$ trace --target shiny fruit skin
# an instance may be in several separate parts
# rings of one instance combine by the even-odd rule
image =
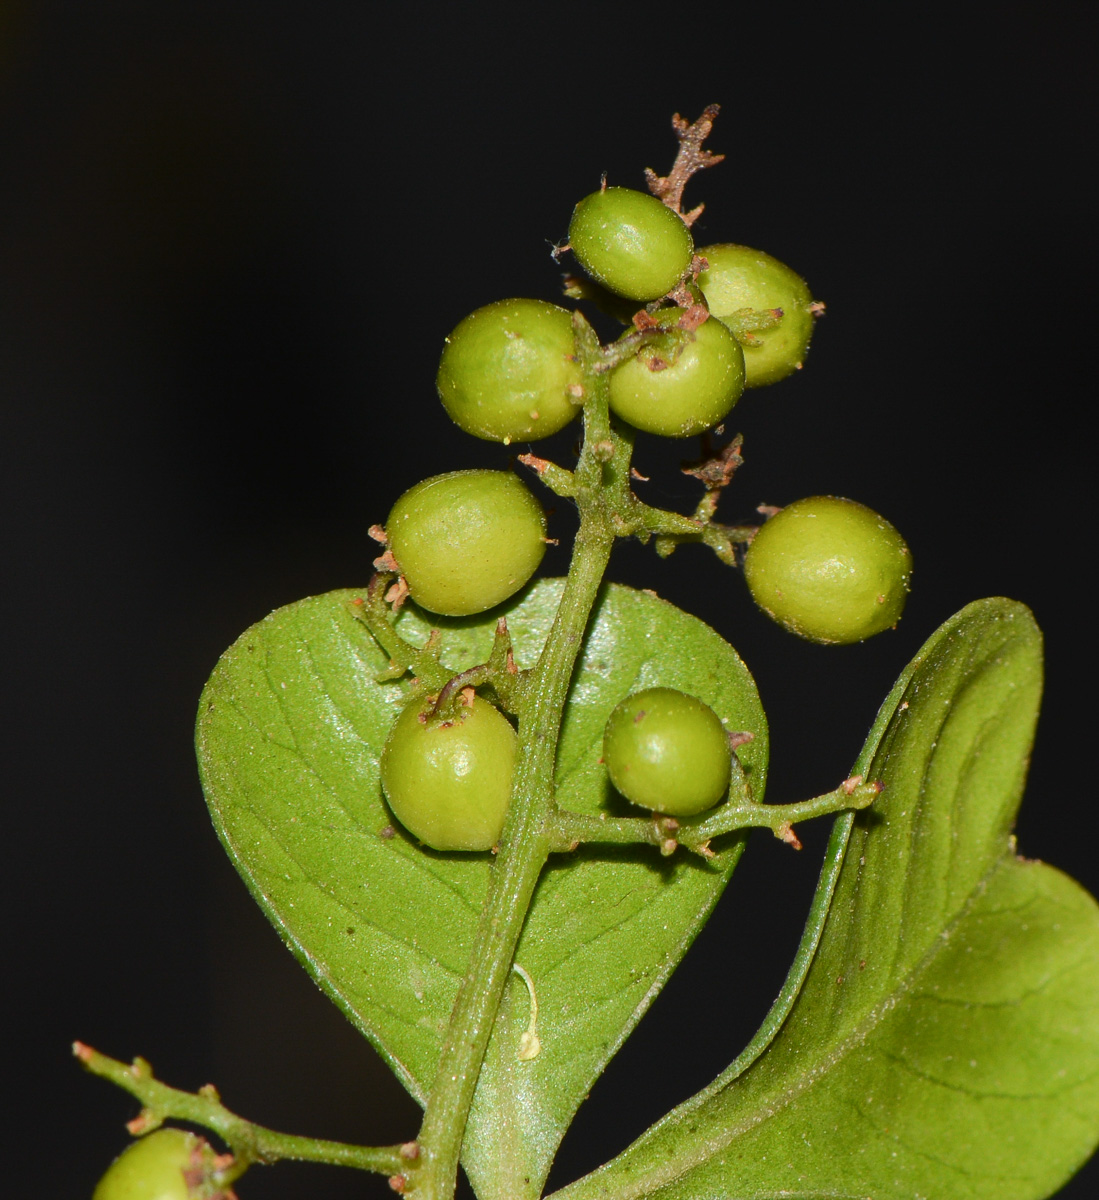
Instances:
[[[385,745],[381,761],[381,780],[389,805],[402,826],[431,848],[443,851],[482,851],[491,849],[499,840],[511,792],[516,740],[515,732],[505,717],[487,701],[475,696],[471,707],[462,706],[456,719],[446,722],[426,719],[415,701],[402,711]]]
[[[525,585],[539,565],[545,551],[545,514],[532,494],[517,477],[508,471],[468,470],[431,477],[405,492],[391,510],[386,526],[389,549],[407,581],[412,598],[423,607],[438,614],[456,616],[480,613],[502,602]]]
[[[132,1143],[114,1161],[97,1184],[92,1200],[214,1200],[225,1194],[210,1181],[213,1153],[208,1144],[201,1137],[177,1128],[161,1128]],[[205,1166],[208,1181],[198,1183],[197,1189],[190,1189],[184,1172],[199,1172],[200,1178]]]
[[[659,298],[673,289],[691,263],[694,243],[689,228],[677,213],[649,194],[621,187],[611,187],[591,194],[577,204],[569,226],[569,244],[580,264],[589,275],[609,290],[628,299],[645,302]]]
[[[741,309],[768,310],[782,308],[783,316],[777,327],[756,331],[761,345],[744,345],[747,388],[762,386],[779,381],[800,368],[807,353],[814,326],[813,298],[804,280],[789,267],[765,252],[736,244],[726,243],[704,247],[697,252],[708,260],[708,268],[700,273],[698,281],[712,315],[722,320]]]
[[[464,431],[478,437],[505,443],[545,438],[565,427],[579,412],[583,394],[583,373],[574,356],[574,337],[570,312],[541,300],[508,299],[482,307],[465,317],[447,338],[436,379],[439,395],[449,416]]]
[[[814,496],[789,504],[764,524],[749,547],[744,564],[745,577],[754,600],[768,615],[791,632],[809,640],[822,643],[855,643],[894,626],[900,617],[907,597],[912,569],[911,553],[898,531],[883,517],[857,502],[833,496]]]
[[[646,347],[611,373],[609,385],[610,408],[618,416],[639,430],[667,437],[680,438],[699,434],[721,422],[742,394],[745,384],[744,354],[740,345],[726,327],[717,320],[709,319],[695,331],[676,359],[660,369],[652,369],[653,362],[665,358],[659,346]]]
[[[657,687],[634,693],[619,704],[609,718],[604,732],[603,757],[612,782],[621,794],[635,804],[670,816],[691,816],[715,806],[729,787],[731,767],[731,752],[727,732],[715,712],[702,701],[677,690]]]

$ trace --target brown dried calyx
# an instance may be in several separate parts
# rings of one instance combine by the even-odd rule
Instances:
[[[683,466],[683,473],[699,480],[708,492],[722,490],[729,485],[735,472],[743,463],[742,449],[743,437],[738,434],[715,454],[712,453],[708,437],[704,438],[702,459]]]
[[[681,209],[683,191],[690,178],[699,171],[723,161],[724,154],[714,154],[702,148],[702,144],[709,135],[720,106],[712,103],[695,122],[689,123],[678,113],[673,116],[672,125],[679,142],[679,148],[669,176],[659,177],[651,168],[646,168],[645,177],[650,192],[679,215],[689,227],[703,213],[704,205],[700,204],[685,214]]]

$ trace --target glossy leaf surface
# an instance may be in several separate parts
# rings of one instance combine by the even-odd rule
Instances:
[[[807,975],[795,973],[770,1025],[782,1027],[768,1046],[754,1046],[708,1089],[671,1114],[603,1170],[564,1190],[568,1198],[656,1196],[686,1200],[834,1197],[880,1200],[1032,1200],[1052,1194],[1090,1154],[1099,1138],[1099,908],[1083,889],[1050,866],[1017,858],[1009,832],[1021,794],[1041,688],[1040,634],[1023,606],[996,599],[969,605],[931,637],[884,705],[858,767],[886,785],[872,810],[838,820],[805,948],[819,941]]]
[[[348,591],[312,598],[277,611],[244,634],[222,658],[202,697],[197,738],[204,784],[218,834],[252,892],[296,956],[354,1023],[376,1044],[413,1095],[422,1102],[432,1081],[451,1007],[467,963],[492,863],[490,854],[443,854],[423,849],[394,825],[379,788],[378,765],[383,742],[409,690],[406,682],[374,682],[388,660],[345,606],[357,593]],[[592,849],[553,858],[537,890],[516,958],[535,986],[541,1053],[527,1062],[517,1056],[529,1014],[528,990],[517,974],[504,1001],[466,1135],[463,1160],[483,1198],[535,1194],[576,1107],[687,948],[722,891],[744,842],[730,836],[711,865],[685,852],[664,860],[651,848]],[[703,699],[735,730],[750,730],[756,738],[739,752],[757,797],[762,797],[767,757],[767,729],[753,681],[735,651],[704,623],[653,597],[614,585],[604,592],[578,664],[558,756],[558,800],[575,811],[626,813],[599,763],[605,719],[626,693],[653,685],[679,688]],[[562,584],[553,579],[536,584],[507,614],[519,666],[533,665],[553,618]],[[443,662],[455,671],[486,659],[498,613],[491,616],[441,621]],[[414,610],[405,610],[399,628],[411,641],[425,641],[430,627]]]

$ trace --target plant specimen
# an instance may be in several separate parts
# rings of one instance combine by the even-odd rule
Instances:
[[[681,149],[668,177],[648,173],[650,194],[605,186],[576,205],[568,236],[588,279],[568,279],[567,296],[625,321],[625,333],[603,345],[584,312],[516,298],[480,309],[456,327],[443,352],[438,390],[462,430],[496,442],[529,441],[581,420],[583,438],[571,469],[525,451],[517,461],[580,517],[568,576],[530,582],[543,556],[545,517],[531,490],[506,471],[453,471],[410,488],[372,533],[384,547],[369,585],[299,601],[251,628],[224,654],[202,696],[196,744],[212,816],[229,856],[290,948],[425,1107],[422,1125],[397,1146],[359,1146],[275,1133],[231,1113],[211,1089],[189,1094],[160,1083],[141,1059],[128,1066],[78,1043],[77,1057],[142,1101],[131,1131],[150,1139],[166,1119],[195,1122],[227,1144],[202,1186],[226,1193],[251,1165],[295,1157],[383,1173],[396,1193],[427,1200],[452,1196],[461,1164],[482,1200],[541,1197],[555,1151],[584,1097],[704,924],[756,827],[798,846],[797,823],[829,815],[834,823],[816,895],[784,988],[754,1039],[724,1072],[599,1169],[554,1194],[562,1200],[842,1197],[1040,1200],[1060,1187],[1099,1141],[1099,911],[1089,895],[1054,868],[1017,857],[1010,831],[1024,781],[1041,685],[1041,637],[1027,609],[1005,598],[973,602],[935,631],[889,692],[853,770],[830,791],[790,805],[765,804],[768,727],[751,674],[716,631],[652,594],[603,582],[615,541],[634,537],[666,555],[691,542],[744,569],[755,601],[792,633],[820,642],[851,642],[886,630],[900,618],[912,573],[908,547],[889,522],[849,499],[813,496],[772,514],[762,527],[718,523],[717,505],[741,461],[740,438],[711,447],[690,471],[704,492],[690,516],[645,503],[630,458],[639,431],[681,438],[722,422],[743,391],[785,377],[803,363],[818,305],[799,276],[768,255],[729,243],[696,251],[681,194],[693,173],[720,160],[703,148],[717,108],[691,123],[675,118]]]

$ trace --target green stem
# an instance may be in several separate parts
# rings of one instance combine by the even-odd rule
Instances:
[[[594,370],[594,356],[583,330],[578,337],[589,396],[585,409],[584,446],[574,476],[581,521],[561,601],[543,651],[524,688],[519,707],[519,733],[514,788],[474,946],[474,954],[452,1011],[446,1040],[418,1139],[420,1157],[407,1174],[405,1194],[420,1200],[443,1200],[453,1194],[463,1136],[481,1067],[534,890],[551,849],[551,821],[554,803],[553,782],[557,742],[573,670],[616,536],[611,512],[628,478],[628,446],[611,430],[607,410],[605,379]]]
[[[706,845],[711,839],[724,833],[747,827],[768,828],[779,838],[800,849],[800,844],[793,832],[793,825],[798,822],[851,809],[867,808],[881,792],[877,783],[863,784],[861,778],[854,776],[832,791],[804,801],[783,805],[767,805],[749,802],[731,802],[720,807],[700,823],[684,827],[676,836],[680,843],[692,849]]]
[[[655,813],[652,818],[606,818],[557,810],[553,816],[551,849],[555,852],[569,851],[584,843],[653,845],[670,855],[680,844],[688,849],[705,853],[710,840],[725,833],[747,828],[767,828],[783,841],[800,846],[792,831],[794,823],[829,814],[868,807],[880,792],[877,785],[846,782],[837,789],[804,801],[783,805],[769,805],[740,801],[727,803],[714,810],[703,821],[686,824]]]
[[[646,844],[660,848],[662,852],[672,853],[677,846],[678,821],[654,814],[652,818],[614,818],[575,813],[559,809],[553,816],[551,848],[553,852],[570,852],[583,844]]]
[[[390,659],[390,667],[382,676],[388,678],[398,678],[408,671],[412,671],[432,691],[444,686],[452,674],[438,660],[438,634],[433,630],[425,646],[419,647],[406,641],[390,623],[390,611],[384,600],[386,588],[395,577],[391,575],[376,574],[372,577],[366,598],[359,597],[347,604],[348,612],[365,626]]]
[[[491,672],[488,664],[480,664],[453,675],[441,688],[433,705],[427,710],[426,715],[429,720],[445,719],[454,719],[462,702],[460,694],[465,688],[476,688],[491,680]]]
[[[282,1158],[338,1165],[394,1176],[403,1172],[418,1155],[417,1143],[376,1147],[362,1146],[280,1133],[245,1120],[222,1105],[216,1091],[209,1085],[196,1094],[173,1088],[155,1079],[148,1061],[138,1058],[130,1065],[102,1054],[78,1041],[73,1047],[74,1054],[88,1071],[112,1082],[137,1098],[143,1106],[142,1114],[128,1126],[135,1135],[151,1132],[168,1119],[187,1121],[217,1133],[231,1149],[238,1167],[244,1168],[253,1163],[274,1163]]]

